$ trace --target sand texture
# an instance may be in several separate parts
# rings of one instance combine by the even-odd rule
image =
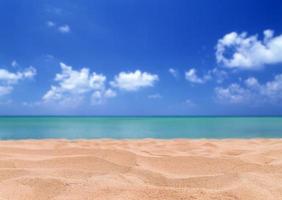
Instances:
[[[156,140],[147,139],[143,140],[80,140],[76,141],[54,140],[0,141],[0,200],[8,199],[13,200],[43,200],[52,199],[61,200],[65,199],[70,200],[90,199],[101,200],[182,200],[188,199],[213,200],[235,200],[239,199],[248,200],[277,200],[282,199],[282,140],[274,139],[230,140]]]

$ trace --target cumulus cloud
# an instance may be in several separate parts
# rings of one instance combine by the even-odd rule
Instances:
[[[111,89],[108,89],[104,91],[98,90],[94,91],[91,97],[91,101],[92,105],[96,105],[101,104],[103,103],[105,98],[112,98],[117,96],[115,95],[117,95],[115,91]]]
[[[227,74],[227,73],[221,70],[219,70],[216,68],[210,70],[202,76],[202,77],[198,75],[197,70],[194,68],[192,68],[185,72],[185,76],[186,80],[192,83],[197,84],[202,84],[213,79],[216,79],[217,82],[221,82],[226,78]]]
[[[258,39],[258,35],[253,35],[249,36],[246,32],[241,33],[233,32],[226,34],[223,38],[219,39],[216,48],[216,58],[218,63],[221,63],[227,67],[231,68],[250,69],[255,69],[263,67],[264,65],[282,63],[282,35],[274,36],[274,30],[265,30],[263,33],[264,36],[262,40]]]
[[[78,104],[85,99],[86,94],[92,94],[92,102],[95,102],[95,104],[103,102],[104,99],[116,96],[116,93],[112,90],[105,87],[106,78],[103,74],[91,73],[88,68],[83,68],[79,70],[75,70],[70,66],[60,62],[60,66],[62,71],[63,72],[56,74],[54,81],[58,83],[56,85],[52,85],[49,91],[47,91],[43,97],[43,102],[59,102],[63,104]]]
[[[159,79],[158,75],[154,74],[151,74],[147,72],[142,72],[139,70],[134,71],[136,72],[121,72],[117,75],[115,76],[114,81],[111,82],[111,85],[122,90],[131,91],[136,91],[142,88],[149,87],[153,87],[156,81],[160,80]]]
[[[104,95],[106,96],[104,97],[113,98],[111,97],[116,97],[117,93],[113,90],[112,89],[108,89],[106,90]]]
[[[69,33],[71,30],[69,25],[66,24],[58,27],[59,32],[64,33]]]
[[[19,81],[24,79],[31,78],[36,75],[36,69],[32,67],[29,67],[22,71],[15,72],[11,72],[5,69],[0,69],[0,82],[8,84],[15,84]]]
[[[210,70],[209,70],[204,74],[201,76],[199,76],[196,69],[194,68],[192,68],[185,72],[185,76],[186,80],[194,84],[203,84],[207,82],[208,81],[214,80],[215,81],[218,83],[222,83],[228,76],[227,72],[226,72],[222,70],[217,69],[219,68],[214,68]]]
[[[168,70],[170,74],[174,77],[177,77],[178,75],[177,69],[176,71],[174,68],[169,68],[169,70]]]
[[[241,87],[239,84],[235,83],[234,83],[225,88],[221,87],[219,87],[215,88],[215,91],[217,99],[221,102],[226,103],[236,104],[245,103],[249,100],[250,96],[250,91],[246,89]]]
[[[263,103],[277,103],[281,102],[282,98],[282,74],[279,74],[274,77],[274,79],[263,84],[260,83],[256,78],[252,77],[249,78],[244,81],[243,85],[240,85],[236,83],[234,83],[224,88],[223,87],[219,87],[215,88],[215,92],[217,99],[221,101],[221,102],[237,104],[248,103],[256,104]]]
[[[253,77],[249,77],[249,78],[245,80],[245,83],[248,88],[255,88],[260,87],[260,85],[257,79]]]
[[[185,76],[186,80],[187,80],[192,83],[196,83],[201,84],[205,83],[208,79],[209,78],[205,77],[202,78],[197,75],[197,70],[194,68],[193,68],[189,69],[189,70],[185,72]]]
[[[26,79],[30,79],[34,77],[36,74],[36,69],[32,67],[30,67],[23,70],[24,71],[11,72],[5,69],[0,69],[0,96],[2,96],[10,94],[14,88],[15,85],[19,83],[18,82]]]

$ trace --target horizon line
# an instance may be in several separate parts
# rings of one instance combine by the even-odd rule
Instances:
[[[252,115],[0,115],[0,118],[7,117],[137,117],[135,118],[142,117],[282,117],[282,115],[254,115],[250,114]]]

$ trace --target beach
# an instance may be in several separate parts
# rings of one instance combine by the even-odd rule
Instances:
[[[73,200],[79,199],[116,200],[136,200],[163,199],[167,200],[194,199],[216,199],[229,200],[238,199],[251,200],[282,199],[282,139],[235,139],[213,140],[200,139],[196,140],[183,139],[171,140],[150,139],[136,140],[71,140],[50,139],[46,140],[38,140],[0,141],[0,199],[41,200],[53,199],[60,200],[64,199]]]

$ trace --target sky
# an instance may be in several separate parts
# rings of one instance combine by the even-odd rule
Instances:
[[[234,1],[218,0],[211,1],[203,0],[141,0],[94,0],[62,0],[58,1],[36,0],[23,1],[19,0],[1,0],[0,8],[0,115],[282,115],[282,2],[278,0],[238,0]]]

